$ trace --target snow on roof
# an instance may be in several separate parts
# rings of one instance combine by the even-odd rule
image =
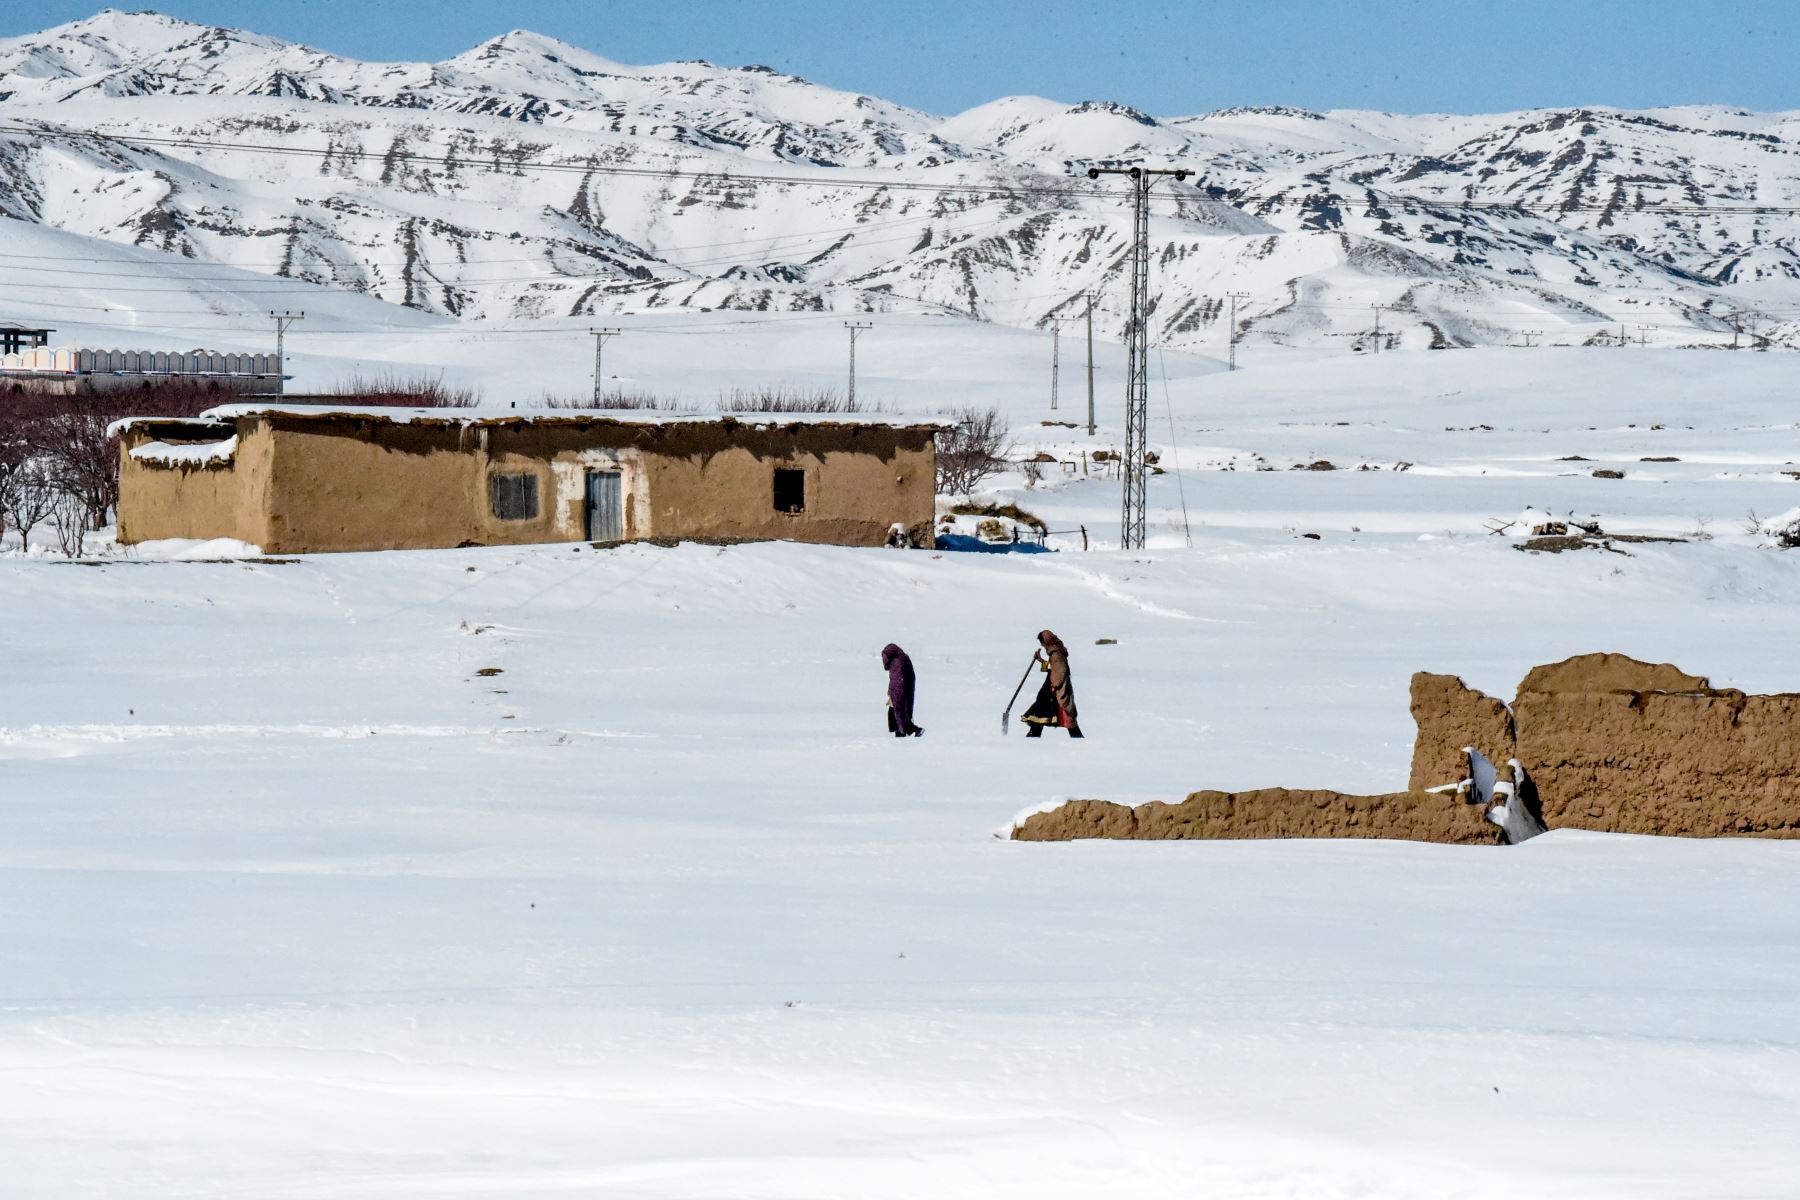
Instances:
[[[399,407],[347,404],[309,404],[255,401],[221,405],[205,411],[197,418],[128,417],[114,423],[109,430],[116,434],[140,424],[172,420],[222,423],[253,416],[280,416],[325,419],[355,418],[387,421],[398,424],[504,425],[509,424],[605,424],[651,427],[723,423],[762,428],[802,425],[946,430],[955,425],[947,418],[899,414],[821,412],[676,412],[636,409],[522,409],[491,407]]]
[[[217,442],[193,444],[172,444],[153,440],[130,450],[131,458],[164,466],[201,466],[232,462],[238,445],[236,434]]]

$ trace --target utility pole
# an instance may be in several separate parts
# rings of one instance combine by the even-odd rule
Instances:
[[[1237,305],[1240,300],[1247,301],[1250,297],[1247,292],[1228,292],[1228,298],[1230,302],[1230,314],[1228,324],[1228,369],[1232,371],[1237,370],[1235,350],[1237,335],[1237,326],[1235,315]]]
[[[271,311],[269,315],[274,322],[276,331],[277,393],[284,392],[286,376],[285,365],[285,333],[288,326],[294,322],[304,319],[304,312],[275,312]]]
[[[595,349],[593,395],[593,408],[604,408],[603,346],[606,340],[620,335],[621,331],[617,328],[602,328],[589,331],[595,339]]]
[[[846,411],[854,411],[856,391],[856,342],[860,333],[873,327],[869,322],[844,322],[850,336],[849,356],[848,391],[846,403]]]
[[[1148,205],[1150,190],[1157,176],[1171,176],[1183,182],[1191,172],[1187,169],[1123,168],[1088,168],[1088,178],[1097,179],[1103,174],[1127,175],[1133,183],[1134,229],[1131,258],[1132,274],[1131,316],[1127,328],[1128,365],[1127,376],[1125,445],[1121,462],[1123,481],[1121,545],[1125,549],[1141,549],[1145,541],[1147,404],[1149,238]]]
[[[1095,436],[1094,371],[1093,336],[1093,294],[1090,290],[1086,295],[1086,342],[1087,356],[1086,371],[1088,426],[1087,432],[1090,437]]]
[[[1528,330],[1521,333],[1526,348],[1532,348],[1534,344],[1533,339],[1543,336],[1543,331],[1538,331]]]
[[[1052,374],[1050,394],[1050,408],[1054,411],[1059,408],[1060,382],[1060,329],[1062,323],[1080,319],[1073,316],[1057,316],[1053,315],[1043,319],[1051,324],[1052,332]],[[1091,326],[1091,312],[1089,318]]]
[[[1742,315],[1739,311],[1732,311],[1730,319],[1734,335],[1731,348],[1735,350],[1740,348],[1740,342]]]
[[[1639,324],[1639,347],[1647,346],[1647,334],[1656,327],[1655,326],[1643,324]]]
[[[1384,306],[1379,303],[1372,305],[1374,312],[1374,352],[1377,356],[1381,350],[1381,338],[1380,321],[1381,315],[1384,310]]]

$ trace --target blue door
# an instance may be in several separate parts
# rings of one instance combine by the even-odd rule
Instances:
[[[621,473],[614,471],[589,471],[586,476],[587,539],[592,542],[615,542],[623,539],[623,518]]]

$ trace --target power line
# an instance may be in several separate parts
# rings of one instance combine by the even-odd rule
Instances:
[[[71,140],[96,139],[131,146],[285,155],[313,159],[412,163],[516,173],[539,172],[652,179],[689,179],[723,188],[739,183],[976,195],[1000,198],[1031,196],[1107,198],[1108,192],[1072,183],[972,183],[796,175],[679,167],[640,167],[596,162],[553,162],[494,153],[461,158],[394,149],[378,152],[346,147],[318,148],[183,137],[163,137],[42,126],[0,125],[0,134]],[[1510,200],[1488,200],[1366,191],[1360,196],[1328,191],[1258,195],[1197,183],[1195,192],[1173,197],[1178,203],[1200,201],[1236,207],[1296,207],[1413,206],[1422,208],[1544,216],[1576,214],[1710,216],[1800,216],[1800,205],[1770,204],[1748,205],[1638,201],[1632,203]],[[1122,174],[1131,168],[1089,168]]]
[[[619,291],[719,278],[715,276],[622,279],[618,273],[598,274],[559,273],[536,276],[515,275],[498,278],[446,278],[435,281],[447,288],[466,289],[481,287],[576,285],[589,282],[613,284]],[[681,260],[682,248],[642,249],[643,257],[667,269],[682,270],[766,264],[773,260],[769,252]],[[274,294],[296,286],[344,287],[297,275],[276,274],[248,280],[240,276],[175,276],[174,281],[193,284],[239,285],[229,289],[240,294],[259,294],[255,284],[279,280],[281,287],[260,290],[262,294]],[[0,261],[0,271],[31,271],[58,275],[108,279],[145,279],[142,273],[73,270],[50,267],[9,266]],[[947,238],[959,240],[1005,224],[1011,216],[981,221],[965,227],[942,230]],[[912,241],[920,235],[916,231],[895,237],[860,239],[846,245],[848,250]],[[122,287],[107,285],[107,292],[130,293],[178,292],[191,290],[183,287]],[[443,273],[458,266],[482,267],[509,260],[484,260],[471,263],[434,264],[434,269]],[[56,283],[8,283],[13,288],[64,290],[67,285]],[[141,263],[148,271],[164,271],[184,264]],[[510,261],[555,266],[541,256]],[[207,268],[232,267],[231,263],[206,263]],[[356,263],[358,267],[379,269],[383,264]],[[135,260],[80,259],[84,261],[136,262]],[[821,234],[812,241],[826,241],[830,235]],[[255,273],[253,268],[237,267],[247,273]],[[0,252],[0,260],[10,257]]]
[[[1185,540],[1188,548],[1193,549],[1193,544],[1188,508],[1185,496],[1185,485],[1179,459],[1179,447],[1174,420],[1166,360],[1162,347],[1158,346],[1157,350],[1170,432],[1170,446],[1171,463],[1176,478],[1183,516]]]
[[[998,195],[941,216],[918,214],[840,226],[815,228],[803,233],[757,236],[652,248],[632,246],[658,254],[680,254],[692,251],[794,241],[815,242],[837,233],[857,232],[938,221],[948,221],[1006,201],[1010,198]],[[0,260],[36,261],[65,264],[71,261],[108,262],[160,270],[172,265],[212,267],[228,267],[257,272],[279,269],[288,259],[265,263],[198,263],[191,259],[170,255],[171,263],[83,254],[22,254],[0,250]],[[544,253],[521,257],[482,258],[456,265],[495,266],[545,262],[545,255],[559,251],[575,255],[592,255],[593,247],[580,243],[546,245]],[[402,269],[414,264],[404,261],[360,260],[359,265],[370,268]],[[14,268],[16,270],[54,271],[59,274],[107,275],[111,273],[70,271],[63,266]],[[976,223],[972,228],[983,229],[1000,223],[1009,216]],[[0,217],[0,224],[18,218]],[[613,234],[624,241],[623,235]]]
[[[326,161],[338,160],[421,163],[461,169],[608,176],[651,179],[691,179],[725,188],[737,183],[982,195],[1106,196],[1105,191],[1072,185],[982,184],[869,179],[855,177],[829,178],[765,173],[660,167],[635,167],[618,164],[555,162],[493,155],[464,158],[397,150],[378,152],[341,147],[317,148],[193,138],[181,138],[0,124],[0,133],[72,140],[95,138],[132,146],[286,155]]]

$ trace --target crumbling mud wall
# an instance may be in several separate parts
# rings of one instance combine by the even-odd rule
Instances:
[[[1745,836],[1800,837],[1800,694],[1755,695],[1712,687],[1707,679],[1666,664],[1646,664],[1617,654],[1590,654],[1532,670],[1523,681],[1513,705],[1519,760],[1535,782],[1548,826],[1676,836]]]
[[[1033,814],[1014,827],[1012,838],[1022,841],[1063,841],[1096,838],[1127,840],[1217,840],[1319,838],[1376,838],[1464,844],[1500,844],[1504,839],[1501,829],[1485,819],[1481,808],[1452,795],[1409,792],[1364,796],[1327,791],[1274,788],[1240,792],[1200,791],[1175,804],[1152,802],[1134,808],[1098,800],[1075,800],[1049,811]]]
[[[1407,792],[1372,797],[1274,788],[1234,793],[1201,790],[1178,804],[1153,803],[1132,807],[1085,799],[1024,818],[1012,832],[1017,841],[1372,837],[1457,843],[1499,843],[1505,838],[1483,809],[1460,792],[1431,789],[1460,782],[1468,772],[1466,747],[1474,747],[1497,765],[1516,759],[1535,792],[1545,826],[1652,835],[1703,837],[1746,836],[1800,838],[1800,694],[1746,695],[1666,664],[1646,663],[1618,654],[1588,654],[1531,670],[1511,706],[1468,687],[1457,677],[1420,672],[1411,681],[1411,709],[1418,728]]]
[[[1492,762],[1503,763],[1515,756],[1515,733],[1513,715],[1503,702],[1469,688],[1456,676],[1417,672],[1412,678],[1410,692],[1411,713],[1417,729],[1408,786],[1414,792],[1461,780],[1466,770],[1465,747],[1474,746]]]

